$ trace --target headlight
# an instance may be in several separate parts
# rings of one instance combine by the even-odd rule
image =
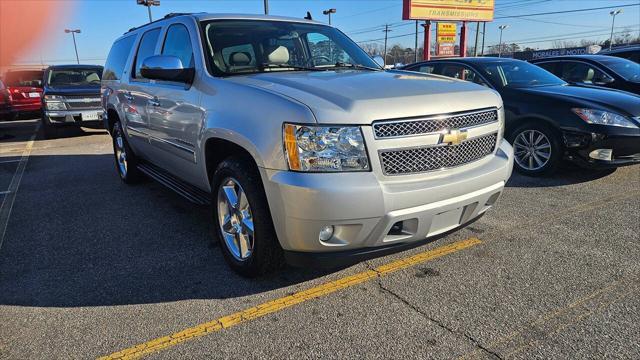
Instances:
[[[284,129],[284,140],[286,153],[288,160],[289,168],[296,171],[315,172],[361,171],[369,171],[369,163],[363,137],[359,127],[308,126],[303,125],[285,124]]]
[[[66,110],[66,104],[60,101],[47,101],[45,102],[47,110],[53,110],[55,111]]]
[[[632,121],[625,116],[610,112],[599,110],[593,109],[573,108],[572,111],[587,123],[592,124],[606,125],[613,126],[631,128],[639,128]]]

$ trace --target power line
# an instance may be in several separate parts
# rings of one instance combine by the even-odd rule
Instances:
[[[628,4],[612,6],[601,7],[581,9],[566,10],[550,12],[536,13],[529,14],[513,15],[502,16],[498,17],[494,17],[494,20],[509,18],[518,18],[536,16],[547,15],[560,14],[578,12],[591,11],[596,10],[611,9],[615,8],[628,7],[640,6],[640,4],[636,3],[634,4]]]

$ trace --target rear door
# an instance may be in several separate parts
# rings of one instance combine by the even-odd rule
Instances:
[[[148,157],[150,148],[149,143],[149,118],[147,110],[147,106],[148,102],[152,97],[150,90],[151,81],[143,77],[140,72],[141,66],[145,59],[156,54],[161,27],[157,27],[146,31],[142,34],[136,48],[130,72],[129,82],[125,89],[123,96],[125,102],[126,130],[130,140],[134,147],[137,148],[143,157]]]

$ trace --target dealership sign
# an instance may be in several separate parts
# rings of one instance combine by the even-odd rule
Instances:
[[[467,21],[492,21],[494,14],[494,0],[403,0],[403,20],[444,20]]]
[[[436,51],[436,55],[439,56],[454,56],[455,54],[455,48],[454,44],[449,44],[439,43],[437,46]]]
[[[455,43],[457,32],[457,23],[451,23],[437,22],[437,44],[446,43]]]

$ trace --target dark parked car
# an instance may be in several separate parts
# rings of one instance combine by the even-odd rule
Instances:
[[[506,138],[514,145],[516,169],[528,175],[551,173],[563,158],[591,167],[612,167],[640,163],[640,97],[629,93],[598,88],[571,86],[561,79],[541,68],[520,60],[493,58],[459,58],[425,62],[408,65],[403,69],[442,75],[470,81],[495,89],[503,97],[506,119]]]
[[[102,127],[102,107],[100,93],[100,87],[103,67],[92,65],[58,65],[47,68],[44,75],[43,114],[43,126],[45,134],[49,138],[58,136],[62,128],[69,125],[91,127]]]
[[[602,55],[606,55],[618,57],[627,59],[635,62],[640,64],[640,45],[634,45],[630,46],[626,46],[618,48],[615,48],[611,50],[601,50],[598,54]]]
[[[6,90],[5,94],[8,101],[8,108],[6,116],[10,121],[21,115],[26,114],[35,114],[40,112],[41,108],[42,80],[43,74],[43,70],[9,70],[4,75],[3,80]]]
[[[631,92],[636,94],[640,94],[640,64],[634,62],[626,59],[611,56],[601,55],[577,55],[573,56],[566,56],[554,57],[536,60],[530,62],[540,66],[573,85],[586,86],[599,86]]]

